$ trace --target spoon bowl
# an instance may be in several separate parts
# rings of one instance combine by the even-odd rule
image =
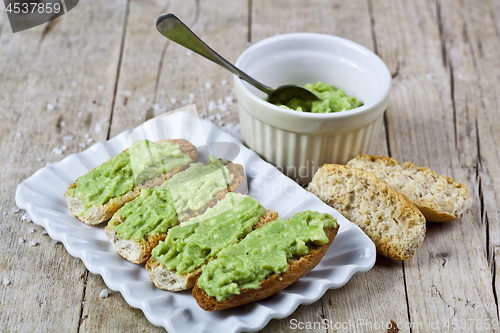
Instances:
[[[246,81],[255,87],[268,95],[267,102],[274,104],[286,104],[286,102],[295,97],[305,101],[316,101],[320,100],[314,93],[303,87],[296,85],[285,85],[275,88],[267,86],[254,79],[221,56],[200,39],[197,35],[174,14],[169,13],[159,16],[156,23],[157,29],[162,35],[175,42],[208,59],[217,64]]]

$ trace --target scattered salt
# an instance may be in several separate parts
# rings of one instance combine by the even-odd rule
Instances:
[[[12,207],[11,209],[12,213],[17,213],[21,210],[17,207]]]
[[[106,288],[101,291],[99,296],[102,298],[107,298],[108,296],[108,291]]]
[[[96,123],[94,128],[95,132],[100,132],[102,129],[102,124],[99,122]]]
[[[19,237],[18,239],[19,243],[23,243],[26,241],[22,238],[24,237]]]
[[[459,73],[457,73],[457,78],[461,78],[459,79],[463,78],[463,74]]]
[[[433,79],[433,75],[431,73],[427,73],[426,77],[428,78],[426,79]]]
[[[226,115],[230,115],[231,113],[231,111],[226,111]]]
[[[16,132],[15,135],[15,136],[19,138],[20,136],[21,138],[21,133],[20,132]]]
[[[212,121],[215,119],[214,115],[209,115],[208,119]]]
[[[138,120],[142,120],[142,116],[138,116],[137,119]]]
[[[88,138],[87,140],[87,144],[89,144],[93,142],[94,140],[92,138]]]
[[[65,141],[69,141],[73,140],[73,136],[69,135],[68,136],[64,136],[63,139]]]
[[[205,86],[206,89],[210,89],[212,86],[213,85],[209,82],[207,82],[206,81]]]
[[[40,162],[43,160],[41,158],[37,158],[37,161]]]
[[[37,243],[36,239],[34,239],[30,242],[30,246],[34,247],[35,245],[36,247]]]
[[[29,234],[30,234],[34,233],[34,229],[31,227],[30,226],[27,230]]]
[[[125,91],[124,94],[127,96],[129,96],[133,93],[130,91]]]
[[[98,87],[99,90],[103,90],[104,88],[104,86],[100,85]]]
[[[85,133],[84,135],[84,139],[85,137],[86,139],[89,138],[89,134]]]
[[[228,81],[227,83],[227,80],[222,80],[221,83],[221,85],[227,85]]]
[[[82,142],[78,144],[80,146],[78,147],[85,148],[86,147],[86,143]]]
[[[10,280],[9,279],[4,277],[2,283],[3,281],[3,285],[5,285],[5,286],[10,284]]]
[[[193,52],[189,50],[187,51],[186,52],[187,57],[188,56],[192,56]]]
[[[186,100],[182,100],[181,102],[182,104],[186,104],[189,102]]]
[[[26,220],[28,223],[33,221],[32,220],[30,216],[31,215],[26,215]]]
[[[61,121],[60,124],[61,127],[64,127],[66,125],[65,121]]]
[[[5,212],[2,212],[2,215],[5,216],[7,215],[7,212],[3,211]]]
[[[27,215],[25,214],[23,214],[21,218],[22,220],[26,220],[27,219]]]
[[[218,124],[219,127],[222,127],[224,124],[223,120],[222,122],[221,120]]]
[[[177,103],[177,99],[175,98],[170,98],[170,102],[173,104]]]
[[[78,116],[82,116],[84,114],[82,112],[78,112],[77,114]]]
[[[212,101],[210,101],[208,106],[208,110],[210,111],[215,110],[217,106],[216,103],[215,103]]]
[[[252,45],[252,43],[251,42],[247,42],[246,46],[248,47]]]
[[[42,230],[40,234],[43,236],[48,235],[47,231],[46,230]]]
[[[195,94],[193,93],[189,93],[189,95],[188,95],[190,100],[193,100],[195,98]]]
[[[224,103],[220,104],[219,103],[218,108],[219,110],[224,112],[225,111],[227,110],[227,105]]]
[[[57,244],[60,242],[58,241],[53,239],[52,242],[53,244]]]
[[[53,104],[49,103],[47,105],[47,110],[51,111],[55,109],[55,106]]]
[[[220,113],[216,113],[218,114],[215,114],[215,119],[220,120],[222,119],[222,115]]]
[[[62,155],[62,150],[59,148],[57,147],[52,150],[56,155]]]
[[[67,148],[64,144],[63,146],[60,147],[62,148],[60,148],[63,152],[67,150]]]
[[[143,104],[144,103],[148,100],[144,97],[141,97],[140,100]]]
[[[158,104],[154,104],[153,107],[154,111],[159,112],[165,112],[166,110],[166,108],[162,107]]]
[[[231,105],[233,102],[233,97],[231,96],[227,96],[225,99],[225,103],[228,103],[226,104]]]
[[[107,122],[109,119],[106,117],[102,117],[100,121],[102,123]]]
[[[222,99],[218,99],[217,102],[217,104],[222,104]]]

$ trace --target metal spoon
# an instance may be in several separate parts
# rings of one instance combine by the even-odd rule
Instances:
[[[156,25],[158,31],[163,35],[173,41],[214,62],[252,85],[258,89],[268,94],[267,102],[274,104],[284,104],[292,98],[295,97],[305,101],[315,101],[320,99],[314,93],[302,87],[295,85],[284,85],[277,88],[273,88],[265,85],[259,82],[242,71],[229,62],[217,53],[206,44],[177,17],[173,14],[168,13],[160,16],[157,20]]]

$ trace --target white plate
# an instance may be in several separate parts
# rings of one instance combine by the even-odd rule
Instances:
[[[354,273],[367,271],[375,264],[376,254],[374,245],[362,231],[336,211],[283,175],[272,165],[263,161],[260,157],[210,122],[198,119],[186,112],[178,112],[167,116],[150,120],[133,130],[123,132],[107,142],[98,143],[81,153],[70,155],[58,163],[41,169],[18,186],[16,193],[16,202],[19,207],[25,209],[36,224],[43,226],[51,237],[62,242],[70,254],[81,259],[89,271],[102,276],[107,286],[114,291],[120,291],[128,304],[141,309],[152,324],[162,326],[170,332],[235,332],[260,330],[273,318],[283,318],[288,316],[301,304],[309,304],[319,299],[328,289],[338,288],[346,284]],[[265,207],[274,209],[283,217],[289,217],[298,211],[311,210],[329,213],[338,219],[340,226],[339,232],[320,264],[296,283],[275,295],[264,300],[232,309],[214,312],[206,312],[199,308],[189,291],[174,293],[157,289],[150,281],[143,265],[135,265],[121,258],[114,250],[104,233],[103,226],[94,227],[83,224],[70,214],[63,195],[69,185],[86,172],[125,149],[134,141],[141,138],[147,138],[153,141],[169,138],[186,138],[199,148],[200,160],[206,159],[208,154],[206,142],[222,142],[236,144],[240,151],[234,162],[244,163],[248,181],[248,192]],[[211,146],[219,155],[227,155],[227,150]]]

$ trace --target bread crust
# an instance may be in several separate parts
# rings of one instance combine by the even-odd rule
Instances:
[[[249,303],[255,302],[273,295],[292,284],[313,269],[321,260],[330,246],[338,231],[339,227],[337,223],[337,228],[327,227],[328,236],[329,240],[327,244],[319,246],[313,244],[309,246],[309,254],[297,258],[293,258],[288,261],[288,268],[286,272],[279,274],[274,273],[264,279],[258,289],[242,289],[239,295],[235,295],[228,299],[222,302],[217,301],[215,297],[209,295],[196,284],[193,289],[192,294],[201,308],[206,311],[213,311],[226,309]]]
[[[152,249],[157,246],[159,242],[165,240],[167,233],[149,236],[146,240],[139,242],[133,239],[125,239],[118,237],[114,228],[110,227],[109,224],[105,227],[105,232],[108,238],[111,242],[116,252],[125,259],[137,264],[140,264],[146,261],[150,258]],[[214,206],[217,202],[225,197],[229,190],[221,190],[215,194],[211,201],[201,209],[195,212],[190,210],[179,216],[177,225],[191,218],[204,213],[207,209]],[[228,162],[226,166],[233,177],[232,178],[231,184],[227,187],[232,191],[236,190],[242,183],[244,176],[244,171],[241,165]],[[123,217],[117,212],[112,217],[118,221],[117,225],[121,224],[124,220]]]
[[[355,168],[338,165],[330,165],[326,164],[316,173],[307,190],[319,197],[323,201],[337,210],[348,219],[360,227],[375,244],[378,253],[392,259],[405,260],[413,258],[417,250],[423,243],[426,229],[425,218],[415,205],[402,195],[393,190],[386,184],[371,173]]]
[[[420,167],[411,162],[399,163],[394,158],[364,154],[360,154],[348,162],[346,165],[370,172],[383,181],[393,189],[403,195],[409,200],[416,205],[419,210],[423,213],[427,221],[438,222],[445,222],[455,220],[461,217],[472,206],[473,200],[465,185],[457,182],[454,178],[441,175],[427,167]]]
[[[201,275],[202,265],[192,272],[185,274],[180,274],[174,271],[168,270],[162,263],[157,261],[151,256],[146,264],[146,268],[149,276],[155,286],[161,289],[171,291],[180,291],[189,289],[193,287],[198,277]],[[278,218],[278,214],[272,210],[266,210],[266,213],[260,218],[258,223],[254,226],[253,230],[257,229]],[[210,258],[207,262],[211,260]]]
[[[142,188],[154,188],[160,185],[166,180],[170,178],[175,174],[186,169],[188,165],[175,168],[167,173],[146,181],[136,186],[130,191],[121,196],[110,199],[106,204],[99,206],[89,208],[90,213],[87,216],[83,215],[79,216],[83,209],[83,202],[81,198],[74,196],[69,196],[67,191],[77,187],[76,181],[69,186],[64,195],[70,211],[75,217],[84,223],[91,225],[96,225],[108,220],[126,203],[134,199],[139,195]],[[157,143],[170,142],[179,145],[180,150],[187,155],[194,161],[197,154],[197,148],[191,143],[184,139],[169,139],[157,141]],[[112,159],[108,159],[105,163]],[[125,152],[129,149],[127,149],[122,152]]]

